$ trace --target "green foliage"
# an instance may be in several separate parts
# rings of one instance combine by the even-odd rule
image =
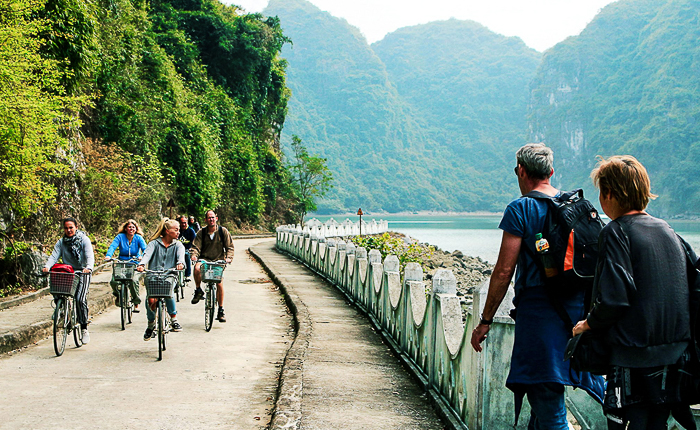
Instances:
[[[382,235],[368,236],[356,236],[350,237],[350,240],[358,246],[366,248],[367,250],[376,249],[381,253],[383,261],[389,255],[394,255],[398,257],[402,271],[406,264],[410,262],[415,262],[421,264],[432,256],[435,250],[433,246],[424,247],[417,242],[406,243],[401,237],[392,237],[388,232]]]
[[[289,168],[292,173],[293,187],[298,199],[298,206],[299,224],[303,224],[305,215],[309,212],[316,210],[317,208],[315,200],[324,196],[329,189],[333,188],[333,175],[326,165],[326,159],[309,155],[308,151],[298,136],[294,135],[292,139],[293,158],[292,163]]]
[[[535,72],[540,56],[517,39],[497,35],[475,23],[454,20],[401,29],[370,46],[357,29],[302,0],[271,0],[264,13],[279,16],[285,32],[295,43],[283,49],[283,55],[288,61],[288,84],[294,96],[290,101],[283,139],[288,152],[292,152],[292,135],[301,136],[311,152],[327,159],[336,180],[336,187],[317,203],[321,213],[355,211],[360,207],[368,211],[451,210],[467,211],[500,210],[518,193],[515,181],[504,181],[503,177],[511,170],[514,151],[525,141],[526,121],[524,115],[528,99],[528,82]]]
[[[32,19],[32,14],[41,10],[41,2],[29,0],[0,0],[0,84],[0,211],[9,215],[8,220],[13,228],[21,228],[24,219],[40,210],[56,196],[55,181],[65,175],[67,168],[56,156],[58,151],[67,149],[67,136],[73,133],[80,122],[74,113],[87,101],[83,98],[67,97],[61,83],[65,75],[55,60],[42,57],[40,51],[44,42],[39,36],[47,27],[47,21],[40,19]]]
[[[698,158],[700,154],[700,50],[698,46],[700,3],[688,0],[621,0],[606,7],[578,37],[572,38],[548,51],[532,84],[532,108],[529,115],[533,136],[551,145],[560,161],[557,178],[560,186],[570,188],[588,185],[589,194],[595,195],[588,176],[595,163],[595,155],[632,154],[645,165],[651,177],[652,191],[661,196],[648,207],[653,213],[661,215],[696,215],[700,204],[700,190],[697,186],[700,169]]]

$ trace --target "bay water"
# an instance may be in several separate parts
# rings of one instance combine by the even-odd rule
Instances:
[[[363,220],[381,219],[389,221],[389,230],[405,234],[418,240],[438,247],[442,250],[451,252],[457,250],[461,251],[466,255],[478,257],[492,264],[496,263],[503,231],[497,228],[502,215],[423,215],[415,214],[399,215],[385,215],[378,216],[363,216]],[[690,243],[696,252],[700,252],[700,220],[667,220],[677,233]],[[323,223],[332,217],[340,223],[347,218],[357,223],[359,216],[337,215],[330,216],[314,216]]]

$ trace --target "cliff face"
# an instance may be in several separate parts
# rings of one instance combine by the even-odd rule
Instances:
[[[436,210],[441,211],[499,211],[518,193],[515,181],[504,181],[505,175],[511,175],[515,149],[524,141],[526,133],[525,113],[529,84],[541,56],[518,39],[501,36],[474,22],[452,20],[401,29],[370,46],[356,28],[302,0],[272,0],[264,13],[279,16],[284,32],[294,42],[281,53],[288,62],[287,83],[292,92],[283,137],[288,143],[294,133],[298,135],[313,153],[326,157],[336,179],[335,187],[318,206],[324,212],[355,211],[359,207],[372,211]]]
[[[700,50],[697,44],[700,3],[686,0],[623,0],[607,5],[579,36],[570,38],[545,53],[541,64],[530,86],[530,104],[528,108],[528,124],[530,140],[544,142],[554,148],[557,169],[554,184],[566,188],[585,187],[590,197],[592,190],[588,176],[595,164],[597,155],[632,154],[647,167],[652,180],[652,191],[661,196],[649,206],[653,213],[665,215],[697,213],[700,195],[690,179],[698,176],[697,157],[699,152],[700,120],[700,81],[698,73]]]

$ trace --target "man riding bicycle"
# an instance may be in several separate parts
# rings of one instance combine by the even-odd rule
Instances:
[[[210,261],[216,261],[225,259],[226,263],[230,263],[234,255],[234,247],[231,236],[228,230],[224,227],[217,225],[218,218],[213,210],[208,210],[205,215],[206,221],[206,226],[197,233],[190,251],[192,261],[195,262],[200,258]],[[201,269],[202,263],[196,263],[194,268],[194,277],[196,286],[196,290],[191,304],[196,304],[203,298],[205,294],[200,285],[202,278]],[[222,283],[217,283],[217,299],[218,307],[217,320],[222,323],[226,321],[223,306],[224,292]]]
[[[182,214],[178,219],[180,226],[179,241],[184,245],[186,252],[185,260],[186,264],[185,271],[185,277],[189,278],[191,275],[191,261],[189,257],[191,247],[196,236],[196,233],[194,229],[188,225],[188,218]]]

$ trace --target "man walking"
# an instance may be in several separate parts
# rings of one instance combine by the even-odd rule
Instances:
[[[472,333],[471,344],[476,351],[480,352],[497,310],[505,296],[516,267],[514,304],[516,309],[515,337],[509,375],[505,385],[516,394],[516,421],[525,395],[532,409],[528,429],[568,429],[565,404],[564,390],[567,385],[584,389],[598,401],[602,403],[603,387],[603,378],[571,370],[569,361],[564,361],[564,352],[570,333],[562,319],[558,315],[545,289],[543,276],[534,259],[537,255],[535,250],[536,234],[542,233],[549,205],[547,201],[523,196],[534,190],[553,197],[561,194],[549,181],[554,172],[552,150],[543,144],[527,144],[519,149],[516,154],[517,165],[515,171],[522,196],[508,204],[499,227],[503,232],[499,255],[491,277],[486,302],[480,322]],[[560,298],[572,321],[578,321],[584,311],[584,291]]]
[[[230,264],[234,255],[234,247],[231,236],[228,230],[224,227],[217,225],[218,218],[213,210],[208,210],[205,216],[206,227],[201,229],[197,233],[190,251],[192,261],[195,262],[200,258],[210,261],[224,260]],[[194,277],[196,286],[196,290],[191,304],[196,304],[203,298],[205,294],[200,285],[202,278],[201,269],[202,263],[196,263],[194,269]],[[222,323],[226,322],[223,305],[224,293],[222,282],[217,284],[217,297],[218,307],[217,320]]]

